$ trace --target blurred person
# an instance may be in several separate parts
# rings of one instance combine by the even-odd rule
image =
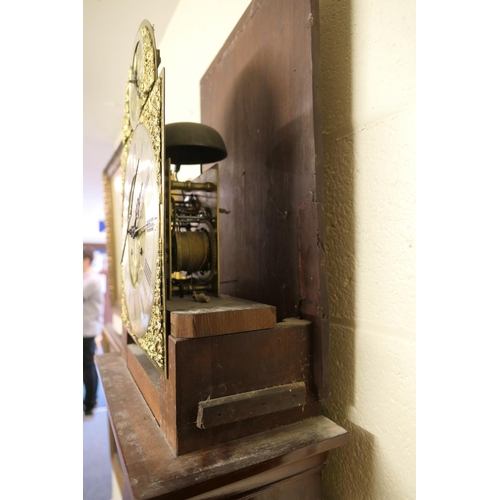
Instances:
[[[92,268],[92,264],[94,256],[94,248],[84,244],[83,249],[83,380],[85,388],[85,394],[83,402],[85,416],[92,415],[97,402],[98,376],[94,358],[96,347],[95,338],[101,334],[103,325],[104,303],[104,296],[102,289],[101,278]]]

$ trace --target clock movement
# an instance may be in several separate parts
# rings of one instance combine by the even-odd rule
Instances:
[[[198,178],[192,181],[181,182],[177,180],[177,175],[183,165],[199,165],[215,163],[226,158],[227,153],[224,141],[216,130],[206,125],[195,123],[183,122],[167,124],[165,128],[165,151],[172,167],[168,183],[168,227],[170,231],[167,277],[167,298],[171,299],[175,295],[182,297],[189,293],[206,292],[218,297],[220,293],[219,264],[219,239],[218,222],[219,214],[218,191],[218,164],[202,173]]]

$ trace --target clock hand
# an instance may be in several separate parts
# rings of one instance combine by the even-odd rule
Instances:
[[[135,91],[139,99],[141,98],[141,94],[137,78],[137,76],[134,76],[136,77],[128,81],[128,83],[132,83],[134,85]]]
[[[127,228],[122,249],[121,262],[123,262],[124,253],[127,241],[127,235],[130,229],[130,223],[132,215],[132,206],[133,194],[134,194],[137,175],[140,161],[138,159],[137,162],[136,171],[132,180],[131,191],[130,189],[129,199]]]
[[[143,188],[143,184],[141,184],[141,189],[136,202],[135,218],[133,226],[130,229],[130,233],[133,238],[137,230],[136,225],[140,216],[141,202],[142,192]]]
[[[140,215],[140,211],[142,198],[143,184],[141,184],[141,186],[138,198],[137,200],[135,218],[134,225],[136,224],[138,219]]]
[[[149,227],[153,226],[153,222],[157,219],[157,217],[153,217],[155,218],[152,218],[145,224],[140,227],[135,229],[133,237],[138,237],[144,230],[149,228]]]

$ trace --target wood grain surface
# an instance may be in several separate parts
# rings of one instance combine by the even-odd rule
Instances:
[[[219,166],[221,291],[226,294],[276,306],[278,322],[287,317],[301,317],[313,323],[315,363],[314,381],[318,397],[328,391],[328,306],[327,275],[323,242],[326,231],[323,212],[323,171],[319,84],[319,10],[317,0],[254,0],[235,28],[201,80],[201,121],[217,129],[226,143],[228,156]]]
[[[175,297],[167,303],[167,313],[170,320],[170,335],[179,338],[197,338],[209,336],[230,334],[245,331],[273,328],[276,324],[276,308],[273,306],[224,295],[220,297],[210,297],[210,302],[206,303],[197,302],[191,298],[183,298]]]

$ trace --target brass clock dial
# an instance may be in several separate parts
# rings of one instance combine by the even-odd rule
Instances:
[[[123,237],[122,260],[124,295],[132,334],[139,338],[145,334],[151,319],[154,299],[157,270],[160,265],[158,254],[160,233],[160,196],[157,178],[157,168],[151,139],[147,128],[140,122],[135,129],[132,136],[125,169],[123,208]]]
[[[153,28],[151,24],[146,20],[141,23],[134,42],[132,62],[129,72],[129,78],[127,90],[128,104],[128,113],[129,127],[134,130],[139,120],[142,110],[153,85],[158,75],[159,56],[156,48]]]

